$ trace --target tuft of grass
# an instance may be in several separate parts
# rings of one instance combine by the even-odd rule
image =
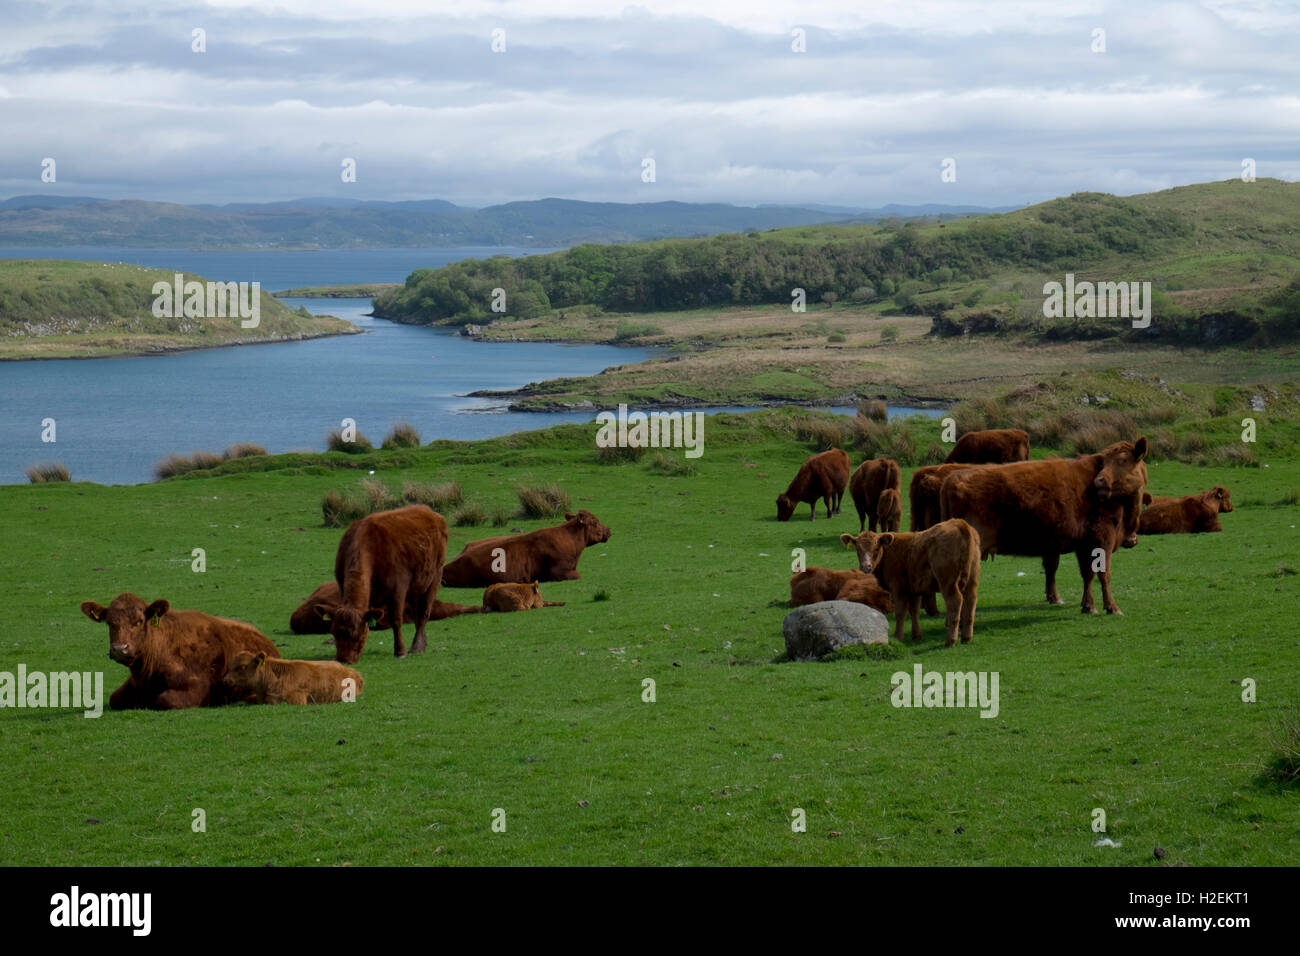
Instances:
[[[326,446],[328,451],[343,452],[349,454],[360,454],[373,451],[373,446],[369,439],[358,430],[353,441],[345,441],[341,429],[335,428],[326,435]]]
[[[612,446],[598,447],[596,453],[596,461],[601,464],[607,464],[616,465],[639,461],[645,453],[645,448],[638,446],[628,446],[624,447]]]
[[[592,601],[595,602],[607,601],[611,599],[610,593],[604,589],[600,589],[592,596]]]
[[[1277,503],[1281,505],[1294,505],[1300,502],[1300,488],[1290,488]]]
[[[1217,447],[1214,451],[1212,457],[1213,461],[1225,465],[1239,467],[1258,467],[1259,463],[1254,451],[1249,445],[1242,443],[1232,443]]]
[[[533,486],[521,485],[515,488],[520,507],[519,514],[528,518],[544,518],[562,515],[571,509],[570,495],[562,488],[555,484]]]
[[[365,478],[357,485],[357,490],[368,509],[368,513],[387,510],[401,506],[404,500],[385,483],[375,478]]]
[[[1273,754],[1268,764],[1268,771],[1273,777],[1287,784],[1294,784],[1300,781],[1300,708],[1293,707],[1283,713],[1277,721],[1271,733],[1269,741]]]
[[[883,423],[888,421],[888,413],[886,401],[880,400],[868,400],[858,404],[857,409],[858,416],[877,422]]]
[[[250,442],[238,442],[227,447],[222,454],[222,460],[226,461],[250,457],[265,456],[269,453],[263,446]]]
[[[672,454],[661,449],[655,451],[646,461],[644,467],[648,472],[669,476],[676,476],[683,477],[698,474],[698,467],[695,461],[676,454]]]
[[[321,507],[324,527],[345,527],[353,521],[364,517],[370,513],[366,502],[355,494],[345,494],[335,490],[329,490],[322,496]]]
[[[479,526],[487,523],[490,518],[486,507],[480,503],[472,501],[466,501],[459,506],[451,516],[452,524],[456,526]]]
[[[67,482],[71,481],[69,472],[65,465],[60,462],[40,462],[26,468],[25,473],[31,483]]]
[[[512,513],[508,508],[500,506],[494,509],[492,517],[492,524],[496,527],[504,527],[508,525],[512,517]]]
[[[394,424],[384,439],[381,445],[382,449],[417,448],[421,446],[421,437],[418,431],[407,422],[399,422]]]
[[[186,456],[173,453],[168,455],[154,466],[154,473],[156,478],[163,479],[174,477],[195,471],[215,468],[225,460],[221,455],[213,452],[199,451]]]
[[[880,338],[882,342],[892,342],[897,341],[900,336],[900,331],[898,326],[890,324],[882,327],[880,331]]]
[[[463,492],[458,482],[453,481],[437,484],[406,481],[402,489],[402,499],[408,503],[425,504],[442,514],[463,501]]]

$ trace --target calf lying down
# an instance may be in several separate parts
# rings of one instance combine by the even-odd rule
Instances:
[[[244,651],[236,655],[226,672],[226,682],[243,692],[249,702],[267,704],[306,704],[354,701],[363,688],[364,679],[358,671],[334,661],[289,660],[268,658],[266,654]]]

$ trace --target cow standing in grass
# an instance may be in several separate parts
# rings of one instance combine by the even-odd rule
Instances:
[[[1106,612],[1121,614],[1110,589],[1110,561],[1116,546],[1136,544],[1136,517],[1147,478],[1145,459],[1148,444],[1144,436],[1133,443],[1119,441],[1098,454],[957,471],[945,478],[941,491],[942,518],[963,518],[979,533],[982,556],[1002,554],[1042,557],[1047,601],[1063,605],[1055,584],[1061,553],[1075,551],[1084,587],[1081,608],[1084,613],[1097,613],[1090,585],[1095,574],[1100,576]]]
[[[82,602],[81,610],[91,621],[108,623],[110,641],[109,658],[129,668],[130,676],[109,698],[110,709],[154,709],[163,710],[222,705],[243,699],[243,694],[225,681],[228,665],[240,651],[250,651],[274,658],[281,656],[273,643],[250,624],[190,610],[174,610],[164,598],[148,604],[132,593],[122,593],[107,608],[93,601]]]
[[[854,471],[850,479],[849,491],[860,519],[860,530],[877,530],[879,499],[884,492],[891,489],[897,492],[901,487],[901,471],[897,462],[891,459],[882,458],[865,461]]]
[[[834,449],[807,458],[785,492],[777,497],[778,521],[788,521],[799,504],[808,503],[811,509],[810,520],[815,520],[817,500],[824,500],[828,518],[840,512],[840,504],[850,476],[851,462],[847,453],[839,449]]]
[[[290,615],[290,630],[295,634],[329,634],[331,630],[331,619],[342,599],[341,591],[336,581],[331,580],[322,584]],[[466,605],[435,600],[430,620],[436,621],[464,614],[481,613],[481,605]],[[380,608],[372,625],[375,630],[391,629],[391,622],[385,609]],[[407,607],[403,622],[412,622],[415,618],[408,595]]]
[[[911,616],[913,641],[920,641],[922,634],[919,619],[920,604],[924,595],[936,590],[944,595],[946,610],[946,647],[952,647],[959,637],[964,644],[973,638],[973,621],[977,603],[980,567],[979,539],[972,526],[959,519],[951,519],[920,532],[894,533],[863,532],[858,535],[841,534],[841,543],[857,552],[860,570],[874,575],[890,596],[895,614],[895,639],[901,641],[905,617]]]
[[[412,505],[388,511],[378,512],[351,523],[341,539],[336,555],[335,576],[342,598],[337,608],[320,607],[320,613],[330,621],[338,662],[355,665],[364,647],[371,623],[386,612],[393,629],[395,657],[406,657],[407,650],[401,631],[405,611],[409,606],[417,632],[410,652],[421,653],[427,649],[426,625],[433,612],[446,554],[447,532],[446,520],[426,505]]]
[[[1022,429],[996,429],[967,432],[960,437],[946,459],[946,463],[1006,463],[1029,460],[1029,434]]]

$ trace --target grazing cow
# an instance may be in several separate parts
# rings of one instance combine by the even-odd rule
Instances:
[[[1223,530],[1217,516],[1222,512],[1231,512],[1233,508],[1228,490],[1220,485],[1199,494],[1180,497],[1152,497],[1144,494],[1144,504],[1150,505],[1141,512],[1139,528],[1142,535],[1161,534],[1218,532]]]
[[[920,641],[922,634],[919,621],[920,602],[926,593],[937,590],[944,595],[946,611],[946,647],[952,647],[959,637],[964,644],[973,638],[973,621],[977,603],[980,565],[979,539],[974,529],[964,520],[951,519],[920,532],[843,534],[840,541],[856,550],[861,570],[875,575],[889,593],[895,609],[895,639],[901,641],[905,616],[911,616],[912,641]]]
[[[540,594],[539,583],[535,581],[530,583],[500,583],[489,586],[484,592],[482,608],[483,612],[510,612],[556,606],[564,606],[565,602],[545,601]]]
[[[882,531],[891,532],[896,532],[900,530],[902,513],[901,498],[898,489],[890,488],[882,492],[879,498],[877,508],[877,517]]]
[[[375,513],[351,523],[340,540],[335,563],[335,577],[342,599],[336,607],[318,606],[318,613],[330,620],[338,662],[356,664],[368,637],[370,621],[376,621],[385,610],[394,632],[394,656],[405,657],[407,651],[400,629],[408,606],[417,631],[411,653],[423,653],[427,646],[425,627],[432,614],[445,559],[448,530],[444,518],[426,505],[419,504]]]
[[[1085,613],[1097,613],[1090,588],[1094,574],[1101,576],[1104,605],[1108,613],[1122,614],[1110,591],[1111,556],[1118,544],[1136,543],[1136,514],[1148,476],[1144,462],[1148,444],[1144,436],[1134,443],[1119,442],[1096,454],[959,471],[947,477],[941,489],[942,517],[966,519],[979,533],[982,557],[997,553],[1042,557],[1047,601],[1062,605],[1055,579],[1061,553],[1075,551],[1084,587],[1081,609]]]
[[[811,508],[810,520],[815,520],[816,502],[820,499],[824,501],[828,518],[839,512],[842,498],[850,476],[851,462],[847,453],[838,448],[809,457],[801,466],[797,474],[784,493],[777,497],[778,521],[788,521],[799,504],[808,503]]]
[[[496,583],[527,583],[535,581],[580,580],[577,566],[584,549],[591,545],[608,541],[613,533],[587,510],[582,509],[576,514],[566,514],[564,524],[517,535],[500,536],[468,543],[454,560],[448,562],[443,572],[443,584],[449,587],[487,587]]]
[[[960,437],[945,461],[949,463],[1005,463],[1029,460],[1029,437],[1026,431],[1019,429],[999,429],[968,432]]]
[[[331,630],[330,619],[338,605],[342,603],[341,592],[336,581],[331,580],[320,585],[290,617],[290,629],[295,634],[328,634]],[[477,604],[473,606],[435,600],[430,620],[436,621],[464,614],[480,613],[483,608]],[[373,626],[377,631],[391,628],[386,609],[380,609]],[[412,622],[415,617],[409,595],[403,623]]]
[[[108,622],[111,659],[128,667],[131,675],[109,698],[110,709],[176,709],[200,706],[218,706],[243,698],[225,679],[228,665],[240,651],[248,650],[275,658],[281,656],[273,643],[250,624],[190,610],[172,610],[168,601],[161,599],[148,604],[132,593],[119,594],[107,608],[91,600],[82,603],[81,611],[94,622]]]
[[[355,670],[333,661],[321,661],[270,659],[262,652],[243,651],[236,656],[228,671],[227,678],[231,685],[241,690],[251,703],[268,704],[285,703],[299,705],[338,702],[346,699],[355,700],[365,683],[362,675]]]
[[[853,472],[850,480],[849,491],[860,519],[860,531],[866,530],[869,522],[870,530],[876,530],[878,518],[878,502],[883,492],[891,489],[897,491],[901,488],[901,472],[898,464],[895,460],[882,458],[865,461]]]
[[[841,570],[813,567],[793,575],[790,580],[790,608],[831,600],[842,600],[865,604],[883,613],[891,612],[893,607],[889,594],[880,587],[874,575],[864,573],[857,569]]]

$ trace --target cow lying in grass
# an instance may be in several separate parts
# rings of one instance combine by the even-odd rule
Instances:
[[[338,702],[344,700],[354,701],[363,688],[364,680],[358,671],[333,661],[318,661],[271,659],[263,652],[243,651],[236,655],[227,672],[227,681],[241,692],[250,703],[271,704],[285,703],[299,705]]]
[[[824,501],[828,518],[839,512],[844,491],[849,481],[851,464],[848,454],[838,448],[807,458],[785,492],[777,496],[778,521],[788,521],[799,504],[808,503],[811,509],[810,520],[815,520],[817,500]]]
[[[563,606],[565,602],[546,601],[541,597],[538,581],[528,583],[498,583],[487,588],[484,593],[482,611],[512,612],[546,607]]]
[[[1220,512],[1231,512],[1233,508],[1228,490],[1220,485],[1198,494],[1181,497],[1153,497],[1148,494],[1143,494],[1143,504],[1147,506],[1140,514],[1139,531],[1142,535],[1163,534],[1219,532],[1223,530],[1218,518]]]
[[[793,607],[833,600],[851,601],[869,606],[883,613],[891,613],[893,608],[889,593],[880,587],[876,578],[857,569],[841,570],[813,567],[797,573],[791,577],[789,606]]]
[[[332,580],[320,585],[292,614],[290,620],[290,630],[295,634],[329,634],[331,629],[331,619],[341,601],[341,592],[337,583]],[[435,600],[430,620],[436,621],[464,614],[482,613],[482,607]],[[373,626],[377,631],[391,628],[387,610],[380,608],[374,618]],[[404,623],[414,620],[409,596],[404,617]]]
[[[500,536],[468,543],[455,559],[447,563],[443,573],[443,584],[449,587],[487,587],[496,583],[526,583],[534,581],[579,580],[577,565],[585,548],[609,540],[613,533],[589,511],[581,509],[577,514],[568,513],[562,525],[516,535]]]
[[[111,659],[129,668],[130,676],[109,698],[110,709],[172,709],[221,705],[242,699],[242,692],[231,687],[225,678],[229,663],[242,651],[265,654],[269,658],[281,657],[273,643],[250,624],[190,610],[173,610],[167,600],[160,599],[148,604],[132,593],[122,593],[107,608],[93,601],[82,602],[81,610],[91,621],[108,623]]]
[[[894,637],[901,642],[905,616],[911,616],[912,641],[920,641],[922,634],[919,619],[920,602],[926,593],[937,590],[944,596],[946,609],[946,647],[954,646],[959,635],[964,644],[973,638],[973,621],[977,603],[980,565],[979,538],[973,528],[963,520],[952,518],[921,532],[841,534],[841,543],[857,552],[861,571],[873,574],[889,594],[894,606],[895,622]]]

